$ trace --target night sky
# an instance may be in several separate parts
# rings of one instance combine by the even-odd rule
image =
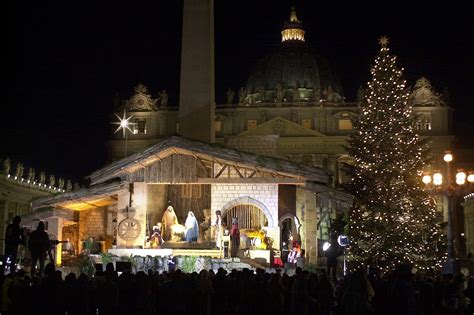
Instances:
[[[123,99],[129,97],[138,81],[146,84],[155,98],[159,90],[166,89],[170,95],[170,105],[178,105],[182,10],[182,1],[129,1],[125,4],[100,1],[90,2],[78,1],[9,1],[7,49],[2,50],[4,70],[2,86],[5,90],[2,107],[0,158],[10,156],[15,166],[18,161],[25,163],[25,168],[32,167],[67,178],[80,179],[106,163],[107,157],[105,143],[110,127],[110,115],[113,110],[112,97],[118,92]],[[396,1],[375,2],[371,5],[355,1],[235,1],[216,0],[215,14],[216,96],[218,103],[223,102],[228,86],[236,90],[243,85],[256,62],[280,42],[280,31],[284,20],[288,19],[290,6],[294,4],[306,30],[306,42],[333,63],[342,82],[346,99],[354,101],[357,88],[369,79],[369,68],[378,50],[377,39],[382,35],[389,35],[392,52],[399,56],[399,64],[405,68],[405,76],[411,85],[422,75],[428,77],[438,92],[448,88],[453,102],[456,134],[459,138],[457,145],[473,145],[474,131],[473,72],[473,13],[466,5],[449,1],[440,5],[434,2],[419,2],[403,5]]]

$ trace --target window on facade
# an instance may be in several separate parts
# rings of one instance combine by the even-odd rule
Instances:
[[[247,123],[247,130],[255,129],[257,126],[257,120],[248,120]]]
[[[301,122],[303,128],[308,129],[312,129],[311,123],[311,119],[303,119]]]
[[[133,134],[146,134],[146,119],[144,118],[136,118],[134,121],[135,124],[133,126]]]
[[[432,127],[431,122],[431,118],[429,114],[418,114],[417,117],[416,129],[419,130],[431,130]]]
[[[421,121],[418,121],[416,125],[416,129],[419,130],[431,130],[431,123],[426,121],[425,122]]]
[[[339,130],[352,130],[353,126],[352,125],[352,121],[349,119],[339,119],[339,123],[338,126]]]
[[[215,132],[216,133],[221,133],[222,129],[222,122],[220,121],[215,121],[215,126],[214,124]]]

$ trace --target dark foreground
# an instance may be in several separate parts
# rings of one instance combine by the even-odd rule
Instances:
[[[53,265],[48,265],[43,278],[30,278],[22,271],[1,277],[1,314],[69,314],[93,315],[100,314],[188,314],[192,315],[209,314],[233,315],[238,314],[286,315],[291,314],[408,314],[473,314],[473,305],[467,302],[474,301],[474,283],[472,279],[466,280],[461,276],[453,277],[449,275],[439,276],[435,278],[416,276],[401,269],[385,277],[368,276],[363,272],[356,272],[336,284],[332,283],[325,273],[311,273],[298,268],[295,276],[290,277],[279,272],[270,274],[258,269],[256,273],[250,270],[234,271],[228,274],[222,269],[216,273],[204,271],[187,275],[179,270],[173,272],[160,274],[151,272],[124,273],[119,276],[113,269],[113,265],[107,266],[107,271],[97,273],[94,277],[90,278],[82,274],[77,279],[75,274],[67,274],[64,281],[60,271],[56,271]]]

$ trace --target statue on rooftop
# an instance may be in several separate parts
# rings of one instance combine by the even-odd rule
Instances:
[[[167,90],[162,90],[159,94],[160,105],[164,107],[166,107],[168,104],[168,95],[166,91]]]
[[[265,89],[264,91],[263,87],[260,87],[258,90],[258,98],[260,101],[261,102],[265,102]]]
[[[49,178],[49,186],[52,186],[52,188],[55,184],[56,183],[55,176],[51,174]]]
[[[293,102],[299,102],[300,100],[300,96],[299,91],[297,87],[296,86],[293,90]]]
[[[39,182],[40,184],[44,184],[46,181],[46,175],[44,171],[41,171],[40,173],[40,177]]]
[[[229,87],[226,93],[226,101],[228,105],[233,104],[234,96],[234,91],[230,88]]]
[[[60,177],[58,180],[58,187],[61,191],[64,187],[64,179]]]
[[[15,176],[15,177],[20,178],[23,176],[24,171],[24,167],[22,163],[18,163],[16,167]]]
[[[245,99],[246,95],[245,91],[243,87],[241,87],[238,94],[239,100],[239,104],[241,104],[241,105],[245,103]]]
[[[329,86],[326,91],[326,98],[328,102],[334,102],[334,91],[333,91],[331,86]]]
[[[319,88],[318,87],[314,87],[312,91],[311,100],[315,102],[319,102],[321,98],[321,92]]]
[[[35,172],[34,168],[29,168],[27,179],[27,180],[31,182],[34,181],[35,176]]]
[[[11,167],[11,163],[9,158],[6,158],[3,162],[3,170],[5,174],[9,174]]]
[[[282,103],[284,98],[284,92],[283,88],[281,84],[277,84],[276,89],[276,95],[275,102],[278,103]]]

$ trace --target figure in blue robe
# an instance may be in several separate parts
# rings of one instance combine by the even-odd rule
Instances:
[[[185,236],[186,242],[197,242],[199,231],[198,223],[192,211],[189,211],[188,214],[185,224],[186,231]]]

